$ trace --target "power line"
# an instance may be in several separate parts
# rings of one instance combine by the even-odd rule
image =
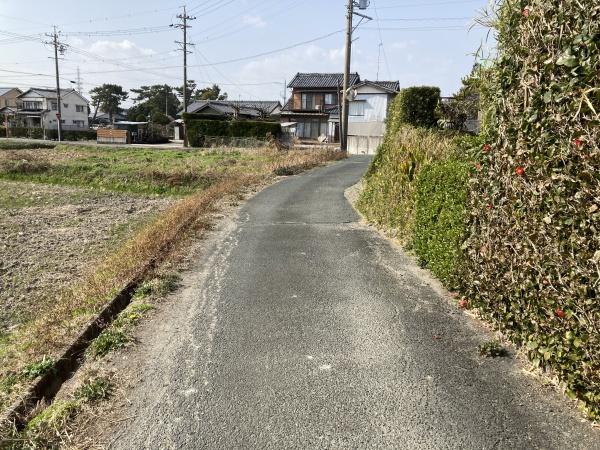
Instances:
[[[380,20],[376,4],[375,5],[375,0],[373,0],[373,5],[377,24],[379,35],[379,50],[383,52],[384,62],[385,62],[388,78],[392,79],[388,60],[383,41],[383,34],[381,28]],[[377,80],[379,80],[379,66],[380,62],[378,57]]]
[[[322,35],[312,39],[303,41],[284,47],[273,50],[260,53],[227,60],[218,61],[210,64],[202,64],[190,65],[187,67],[206,67],[220,65],[224,65],[248,60],[278,53],[312,43],[329,38],[330,37],[343,32],[345,30],[337,30],[332,32]],[[96,74],[115,73],[135,71],[139,69],[130,69],[126,70],[93,71],[86,72],[89,74]],[[180,66],[164,66],[160,67],[145,68],[145,70],[156,70],[177,68]]]
[[[418,3],[398,5],[389,6],[385,6],[379,7],[380,10],[385,9],[393,9],[413,7],[434,6],[452,4],[478,3],[481,3],[481,0],[451,0],[449,1],[434,2],[422,3]]]

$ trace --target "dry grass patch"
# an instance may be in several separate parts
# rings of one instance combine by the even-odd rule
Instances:
[[[285,167],[295,171],[304,170],[344,157],[339,153],[322,150],[279,152],[269,149],[251,151],[251,158],[241,160],[249,165],[229,164],[231,171],[209,187],[183,198],[142,228],[109,255],[87,270],[78,284],[71,289],[58,293],[53,305],[32,321],[3,338],[4,342],[0,342],[0,380],[11,380],[10,389],[0,389],[0,407],[7,406],[26,385],[25,380],[13,377],[26,365],[46,357],[55,357],[65,348],[114,296],[133,280],[140,282],[152,275],[161,263],[176,254],[184,241],[206,226],[206,215],[216,211],[219,201],[230,196],[235,198],[248,189],[261,185],[273,178],[277,170]]]

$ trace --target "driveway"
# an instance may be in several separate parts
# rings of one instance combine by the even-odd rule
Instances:
[[[149,448],[400,448],[413,449],[567,448],[600,449],[600,438],[559,393],[527,374],[516,358],[479,358],[476,346],[492,336],[481,324],[453,306],[438,285],[397,248],[373,230],[359,223],[359,218],[344,196],[344,190],[358,181],[368,166],[369,158],[356,157],[284,180],[260,192],[241,209],[239,216],[225,228],[185,280],[183,289],[171,299],[147,330],[148,340],[142,344],[135,388],[127,395],[131,402],[110,448],[130,449]]]

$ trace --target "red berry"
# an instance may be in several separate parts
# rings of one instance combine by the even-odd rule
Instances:
[[[475,167],[477,170],[481,170],[481,165],[482,164],[478,163],[476,165],[475,163]]]
[[[467,309],[469,305],[468,300],[464,299],[461,299],[458,303],[459,308],[463,309]]]
[[[483,145],[483,152],[486,153],[490,152],[491,150],[491,146],[487,143]]]
[[[523,167],[519,166],[517,168],[516,166],[515,172],[517,176],[523,176],[525,173],[525,169]]]
[[[530,12],[529,9],[530,8],[524,8],[522,12],[522,14],[524,17],[528,17]]]
[[[558,308],[555,311],[555,315],[560,318],[565,318],[566,316],[566,314],[562,309]]]
[[[583,141],[581,139],[575,138],[577,139],[574,139],[573,143],[574,143],[576,147],[581,147],[583,145]]]

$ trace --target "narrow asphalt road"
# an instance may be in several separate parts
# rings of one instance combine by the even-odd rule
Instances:
[[[502,448],[587,449],[600,448],[599,436],[558,393],[526,373],[514,358],[485,359],[477,356],[477,345],[491,336],[477,322],[452,306],[409,258],[374,231],[358,223],[359,218],[344,196],[344,190],[359,181],[370,160],[357,157],[275,183],[248,202],[204,258],[152,329],[135,387],[128,397],[132,402],[110,448],[134,449],[147,448],[330,448],[481,449]]]

